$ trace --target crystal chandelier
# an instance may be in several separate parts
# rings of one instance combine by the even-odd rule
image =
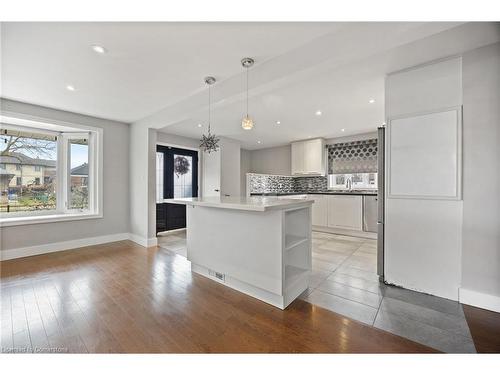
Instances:
[[[216,137],[216,135],[211,133],[211,85],[215,83],[216,79],[213,77],[207,77],[203,80],[208,86],[209,99],[208,104],[209,102],[208,109],[208,131],[207,135],[202,135],[200,146],[201,150],[210,154],[212,152],[217,152],[219,148],[219,138]]]
[[[246,70],[246,116],[242,119],[242,123],[241,124],[242,128],[246,130],[250,130],[254,127],[254,123],[252,118],[249,116],[248,111],[248,101],[249,95],[248,88],[248,84],[249,68],[254,65],[254,61],[252,58],[246,57],[241,60],[242,67],[243,66]]]

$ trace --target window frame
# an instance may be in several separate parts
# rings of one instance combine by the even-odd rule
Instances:
[[[346,173],[328,174],[327,179],[327,186],[329,190],[346,190],[346,183],[342,184],[335,184],[331,181],[335,181],[335,177],[341,175],[345,176],[346,182],[348,178],[352,178],[354,174],[362,175],[362,182],[357,183],[353,183],[352,188],[354,190],[372,190],[376,191],[378,188],[377,180],[378,180],[378,172],[357,172],[353,173]],[[375,182],[374,184],[370,185],[369,180],[369,175],[373,173]]]
[[[92,212],[95,205],[95,191],[93,182],[94,166],[95,151],[93,147],[94,142],[94,135],[90,132],[76,132],[72,133],[65,133],[61,135],[62,141],[62,147],[63,161],[62,165],[64,173],[62,177],[62,195],[64,199],[64,210],[68,213],[76,213],[81,212],[85,213]],[[70,141],[76,139],[78,140],[83,139],[88,139],[88,166],[89,170],[87,178],[90,183],[87,184],[88,188],[88,209],[75,209],[69,208],[71,197],[70,198],[71,190],[71,152]]]
[[[20,129],[32,131],[37,133],[57,135],[56,188],[56,210],[31,212],[27,216],[25,212],[10,213],[6,216],[5,212],[0,214],[0,227],[75,220],[102,218],[103,194],[103,129],[85,125],[38,117],[4,110],[0,116],[1,127],[7,129]],[[89,173],[88,178],[89,208],[85,210],[79,209],[66,209],[69,201],[68,189],[71,178],[71,171],[69,160],[69,139],[83,136],[89,140]],[[62,174],[61,171],[68,171]]]

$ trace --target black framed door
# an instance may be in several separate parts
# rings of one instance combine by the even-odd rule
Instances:
[[[157,153],[160,153],[157,158],[157,169],[162,167],[162,171],[157,170],[157,174],[163,172],[163,186],[158,186],[158,189],[163,188],[163,199],[172,198],[198,197],[198,152],[196,151],[172,147],[157,145]],[[157,233],[163,231],[186,228],[186,206],[177,204],[157,203],[156,211]]]

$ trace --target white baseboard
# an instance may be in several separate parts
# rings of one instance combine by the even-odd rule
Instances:
[[[119,233],[115,234],[94,237],[90,237],[79,239],[46,244],[5,250],[0,251],[0,260],[7,260],[43,254],[67,250],[113,242],[125,240],[130,240],[144,247],[150,247],[157,246],[157,238],[146,239],[131,233]]]
[[[491,295],[467,289],[461,288],[459,290],[459,299],[460,303],[469,305],[496,312],[500,312],[500,296]]]
[[[147,239],[147,238],[142,237],[132,233],[129,233],[129,239],[134,242],[144,247],[150,247],[157,246],[158,242],[156,237]]]
[[[85,238],[59,242],[27,247],[11,249],[0,251],[1,260],[6,260],[42,254],[72,249],[101,244],[118,241],[127,240],[129,239],[129,233],[119,233],[115,234]]]

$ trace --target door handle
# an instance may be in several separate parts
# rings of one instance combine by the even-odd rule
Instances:
[[[227,194],[224,194],[225,197],[229,197],[231,195]]]
[[[220,192],[220,190],[218,189],[214,189],[215,192]]]

